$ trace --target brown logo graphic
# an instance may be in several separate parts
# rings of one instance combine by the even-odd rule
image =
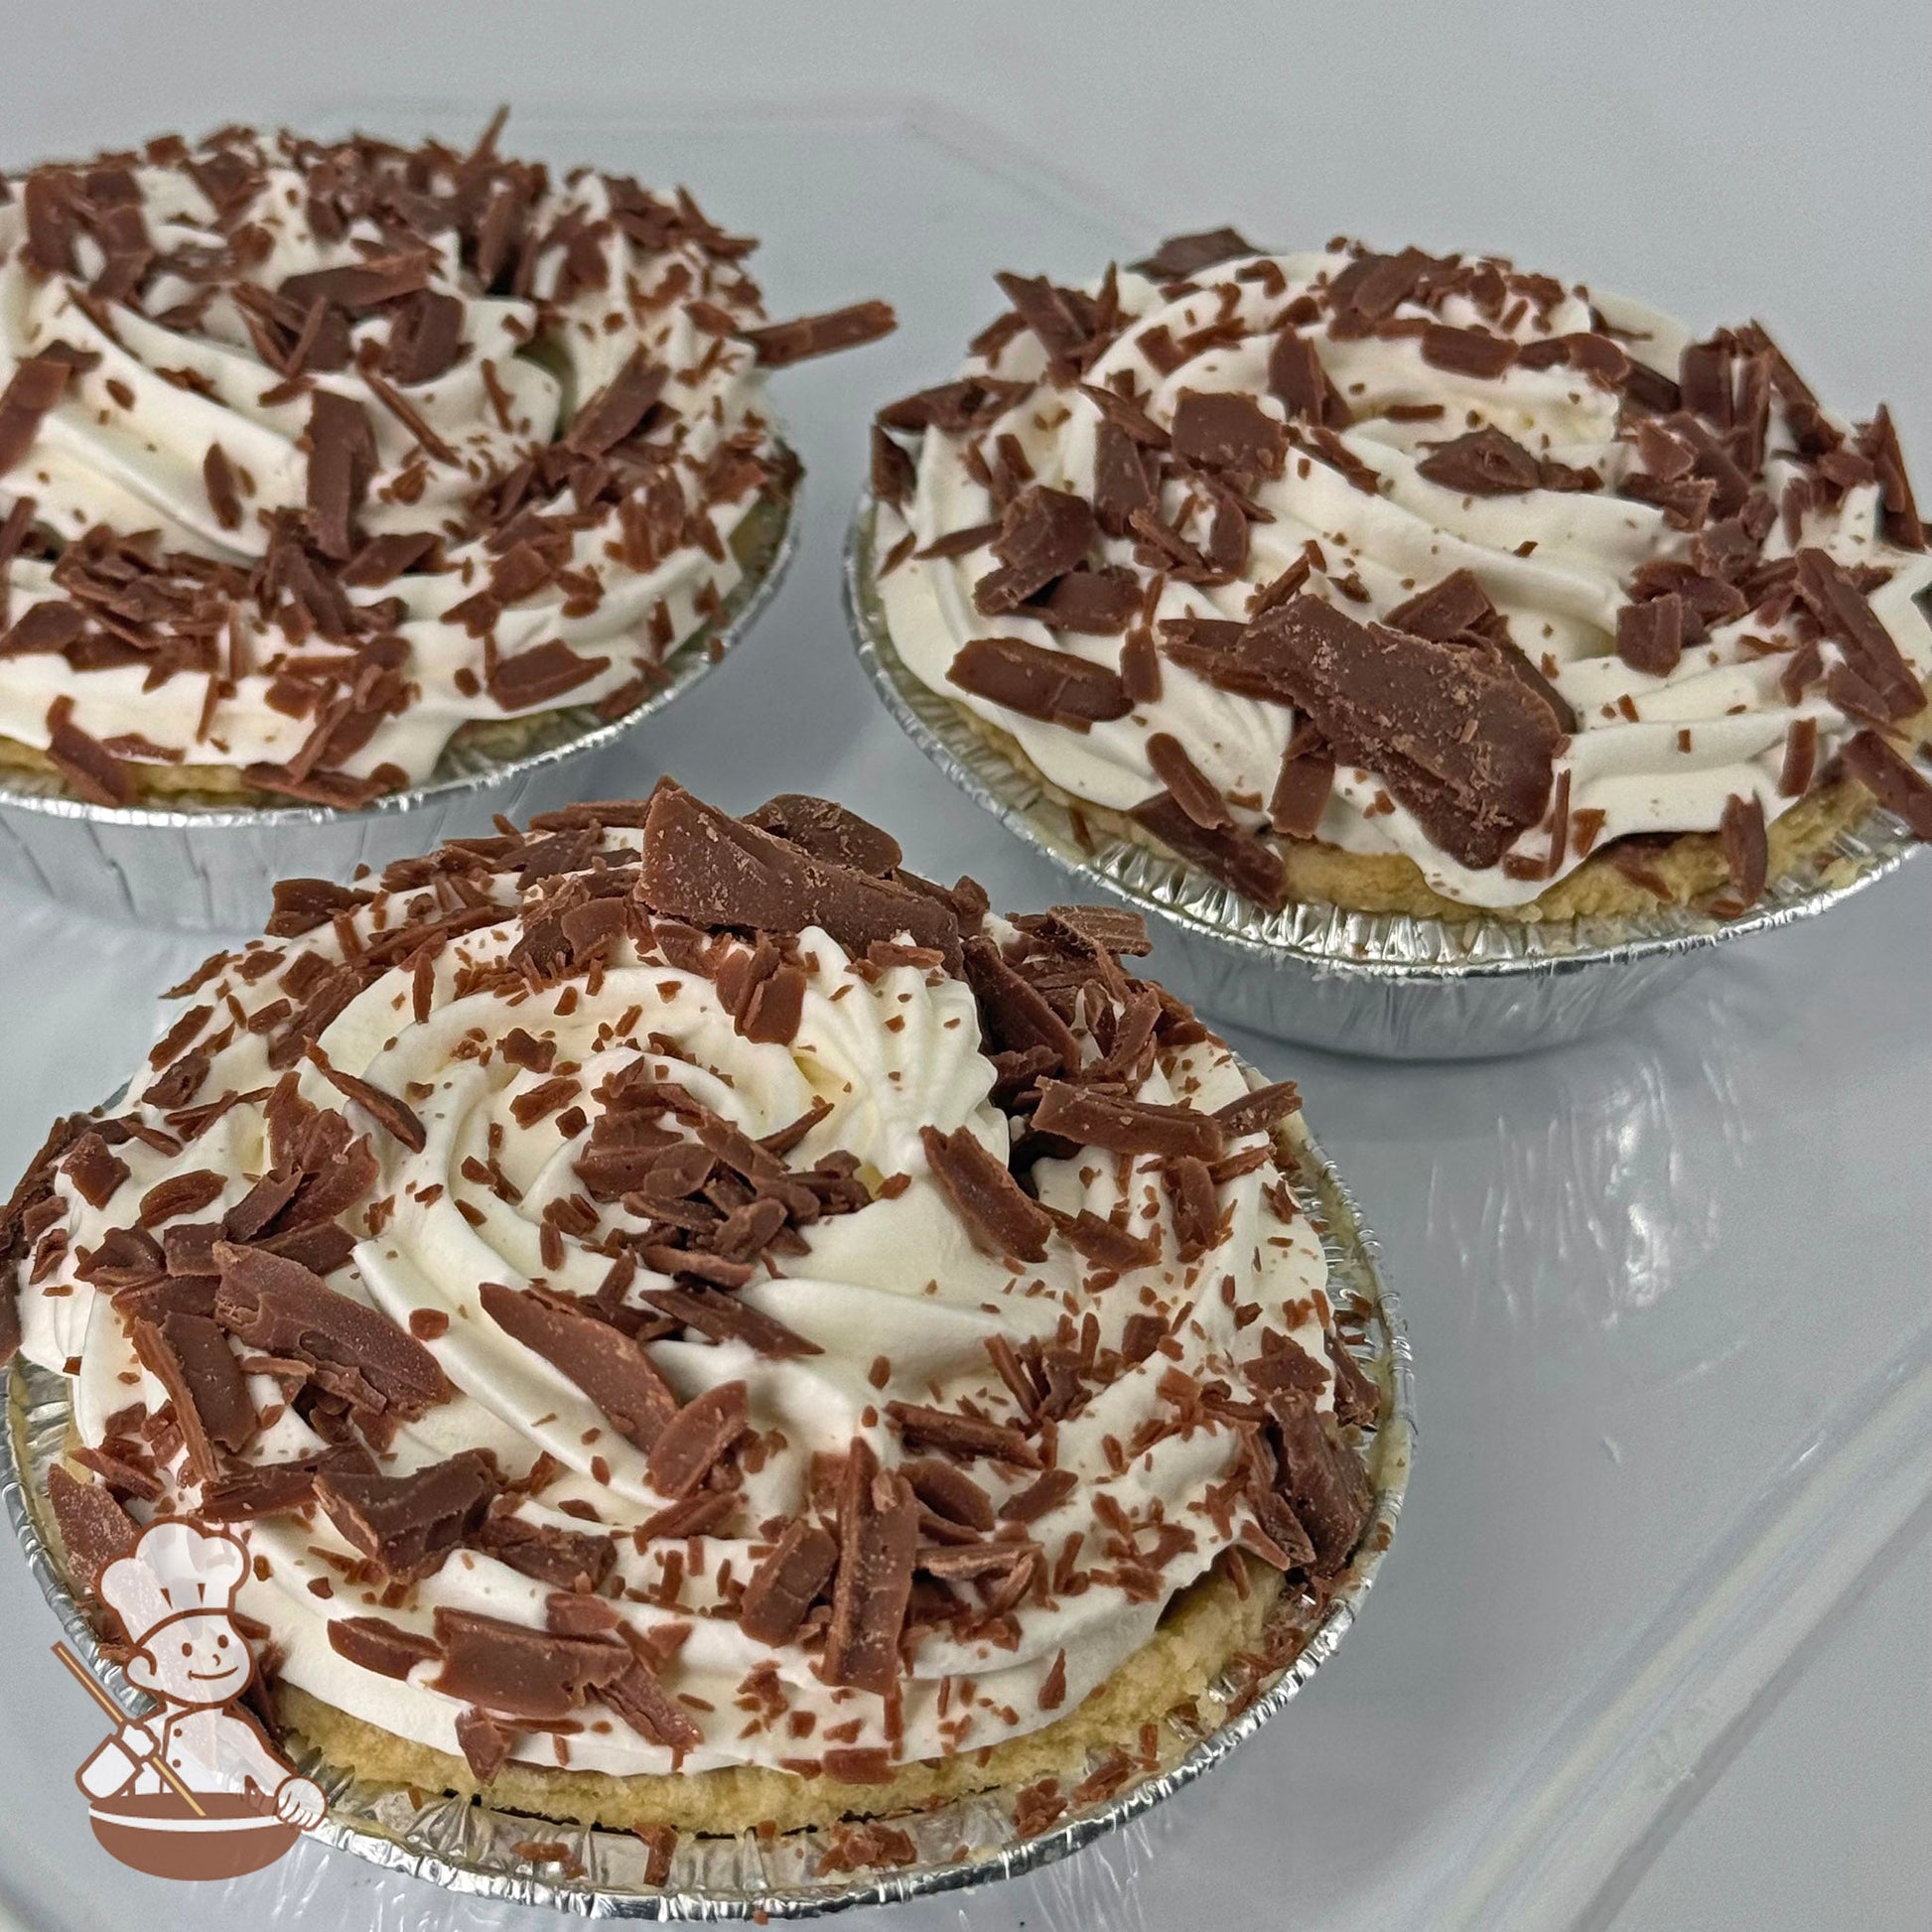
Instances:
[[[131,1553],[104,1568],[98,1592],[120,1619],[133,1650],[124,1668],[131,1683],[158,1699],[163,1709],[140,1721],[126,1720],[70,1651],[58,1644],[55,1651],[108,1714],[117,1728],[75,1772],[97,1840],[118,1861],[152,1875],[190,1880],[238,1876],[270,1864],[325,1814],[325,1796],[313,1781],[296,1773],[272,1748],[253,1718],[234,1704],[255,1676],[255,1658],[232,1612],[233,1596],[246,1572],[246,1556],[235,1538],[172,1518],[146,1528]]]

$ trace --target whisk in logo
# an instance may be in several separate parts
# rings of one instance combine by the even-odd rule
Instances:
[[[153,1875],[186,1879],[228,1878],[272,1863],[325,1815],[324,1793],[276,1754],[251,1715],[236,1706],[255,1674],[255,1658],[233,1611],[233,1597],[246,1572],[246,1556],[235,1538],[170,1519],[147,1527],[130,1553],[109,1564],[98,1578],[98,1593],[120,1620],[132,1650],[124,1669],[129,1681],[158,1700],[161,1709],[140,1721],[126,1720],[71,1652],[57,1644],[57,1652],[117,1725],[76,1772],[96,1838],[116,1860]]]

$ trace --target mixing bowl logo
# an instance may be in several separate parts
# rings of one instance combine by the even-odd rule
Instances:
[[[246,1573],[246,1556],[236,1539],[177,1519],[147,1527],[130,1553],[105,1567],[98,1581],[99,1594],[120,1619],[132,1651],[124,1667],[129,1681],[158,1700],[161,1709],[139,1722],[125,1719],[68,1652],[63,1654],[118,1726],[75,1772],[98,1842],[118,1860],[155,1876],[202,1879],[236,1876],[272,1863],[325,1814],[324,1794],[313,1781],[296,1773],[273,1749],[255,1720],[235,1704],[255,1676],[255,1658],[233,1612],[233,1597]]]

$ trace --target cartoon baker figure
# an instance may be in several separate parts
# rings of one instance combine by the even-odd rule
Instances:
[[[120,1619],[134,1650],[124,1667],[128,1680],[163,1703],[164,1710],[141,1722],[127,1721],[79,1768],[75,1781],[91,1800],[145,1796],[171,1789],[203,1793],[259,1794],[260,1808],[299,1830],[314,1826],[325,1814],[325,1795],[312,1780],[297,1774],[272,1750],[251,1717],[231,1707],[255,1675],[255,1659],[232,1613],[234,1595],[246,1572],[246,1553],[233,1537],[171,1518],[147,1527],[131,1553],[109,1564],[98,1577],[98,1592]]]

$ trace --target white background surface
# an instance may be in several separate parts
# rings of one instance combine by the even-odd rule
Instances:
[[[1499,1069],[1378,1069],[1257,1046],[1266,1067],[1302,1078],[1311,1118],[1381,1233],[1416,1337],[1425,1434],[1411,1515],[1361,1628],[1280,1724],[1141,1833],[1041,1880],[877,1920],[900,1928],[1282,1922],[1318,1926],[1572,1923],[1628,1928],[1920,1928],[1932,1922],[1932,1568],[1904,1443],[1926,1413],[1928,1035],[1924,993],[1932,866],[1924,861],[1820,926],[1747,946],[1618,1036]],[[926,871],[973,869],[1007,903],[1045,903],[1054,884],[875,717],[837,631],[833,551],[867,404],[936,375],[995,300],[985,274],[1000,265],[1084,273],[1112,242],[1232,218],[1260,237],[1482,246],[1650,297],[1702,323],[1761,315],[1827,398],[1861,413],[1886,396],[1932,495],[1931,13],[1918,6],[1280,6],[1221,12],[1134,6],[728,5],[147,7],[16,17],[0,81],[6,164],[222,119],[345,113],[409,134],[385,103],[446,101],[452,135],[510,97],[526,127],[572,119],[683,130],[638,146],[585,130],[582,157],[629,167],[675,153],[716,213],[770,237],[760,261],[777,313],[877,292],[900,301],[906,330],[871,358],[802,371],[786,402],[813,472],[812,546],[752,649],[684,704],[647,751],[734,808],[797,783],[837,790],[892,822]],[[52,1633],[13,1565],[0,1564],[0,1622],[16,1689],[0,1702],[0,1773],[19,1802],[0,1832],[0,1892],[38,1924],[249,1925],[296,1911],[345,1927],[456,1924],[435,1893],[344,1881],[342,1861],[304,1853],[275,1889],[114,1886],[64,1789],[92,1723],[40,1650]],[[0,906],[1,1035],[16,1081],[0,1164],[16,1168],[52,1112],[92,1099],[124,1071],[149,1032],[147,997],[201,952],[23,906]],[[744,141],[818,159],[765,191],[729,157],[749,104],[768,124]],[[1561,1866],[1490,1893],[1486,1866],[1524,1829]],[[1076,184],[1096,214],[1031,193],[1029,155]],[[960,259],[1005,220],[1011,255]],[[1666,1678],[1638,1674],[1690,1622]],[[989,187],[947,149],[1012,170]],[[1789,1627],[1795,1660],[1747,1640]],[[927,175],[884,182],[914,151]],[[1827,1510],[1830,1474],[1857,1478]]]

